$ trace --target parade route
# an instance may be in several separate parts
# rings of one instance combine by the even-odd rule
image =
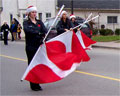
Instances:
[[[24,72],[27,67],[27,60],[24,48],[25,47],[24,42],[9,42],[9,45],[7,46],[3,45],[3,42],[0,42],[0,47],[1,51],[0,55],[1,75],[1,96],[48,96],[74,96],[100,96],[120,96],[120,91],[119,93],[120,87],[120,70],[119,72],[120,66],[120,59],[119,61],[120,54],[120,50],[107,49],[103,49],[95,48],[93,50],[89,51],[87,51],[91,59],[89,62],[83,63],[77,69],[77,70],[64,79],[58,82],[47,84],[42,84],[41,86],[43,87],[43,91],[38,92],[34,92],[30,90],[29,85],[30,84],[26,81],[21,82],[20,80]]]
[[[109,77],[96,74],[84,72],[83,71],[75,70],[77,71],[73,71],[81,74],[83,74],[97,77],[102,78],[113,80],[118,81],[120,82],[120,79]],[[27,60],[19,58],[17,58],[9,56],[4,55],[0,55],[2,57],[11,59],[15,60],[19,60],[22,61],[27,62]]]

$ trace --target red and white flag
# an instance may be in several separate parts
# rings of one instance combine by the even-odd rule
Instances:
[[[22,80],[26,80],[35,83],[40,83],[38,84],[49,83],[54,82],[60,80],[64,78],[74,71],[80,63],[81,62],[85,61],[89,61],[90,59],[89,57],[83,48],[77,36],[74,32],[68,31],[70,32],[66,32],[50,40],[46,43],[40,46],[34,57],[31,62],[27,69],[22,78]]]
[[[76,34],[83,48],[83,49],[88,50],[90,50],[89,46],[96,43],[96,41],[94,41],[85,35],[82,31],[78,31]]]

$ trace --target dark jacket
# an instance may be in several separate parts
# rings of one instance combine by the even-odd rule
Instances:
[[[10,29],[11,32],[17,32],[17,25],[15,24],[11,24]]]
[[[76,21],[74,22],[71,21],[74,27],[78,26],[79,25]],[[77,28],[73,30],[75,31],[73,32],[77,32]]]
[[[68,29],[73,28],[73,25],[71,21],[67,18],[66,22],[65,23],[62,19],[58,22],[57,27],[57,33],[58,35],[64,33],[66,28],[67,29],[70,30]]]
[[[41,20],[37,20],[37,23],[35,24],[30,21],[32,20],[27,20],[23,22],[23,28],[25,33],[26,45],[26,50],[33,51],[37,51],[38,47],[39,49],[40,44],[42,44],[43,37],[45,36],[45,33],[47,33],[47,30],[44,25],[42,21]]]
[[[5,25],[4,23],[1,27],[1,32],[8,33],[8,32],[10,29],[9,30],[9,25],[7,24]]]

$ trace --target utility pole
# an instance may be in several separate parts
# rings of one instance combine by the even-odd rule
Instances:
[[[73,11],[73,0],[71,0],[71,14],[75,13]]]

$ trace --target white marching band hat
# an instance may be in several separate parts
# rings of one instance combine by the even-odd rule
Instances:
[[[73,14],[71,16],[70,14],[70,19],[75,18],[77,17]]]
[[[26,11],[28,13],[32,12],[33,11],[37,11],[37,8],[34,6],[29,6]]]
[[[64,9],[61,13],[60,17],[62,18],[63,14],[66,14],[67,16],[67,13]]]

